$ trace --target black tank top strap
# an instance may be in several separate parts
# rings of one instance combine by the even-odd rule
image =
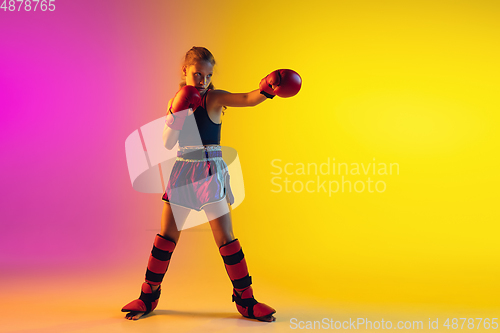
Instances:
[[[202,107],[206,109],[206,101],[208,93],[211,89],[208,89],[203,96],[202,101]]]

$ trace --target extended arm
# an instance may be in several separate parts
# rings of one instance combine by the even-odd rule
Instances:
[[[227,106],[228,107],[244,107],[255,106],[261,103],[268,98],[261,94],[260,93],[259,89],[246,93],[232,93],[222,90],[213,90],[210,96],[211,102],[215,107]]]
[[[302,81],[298,73],[287,69],[275,70],[260,81],[259,89],[246,93],[232,93],[221,90],[214,90],[211,95],[211,104],[215,107],[227,106],[230,107],[240,107],[255,106],[261,103],[268,98],[272,98],[276,95],[283,97],[290,97],[296,95],[300,89]]]

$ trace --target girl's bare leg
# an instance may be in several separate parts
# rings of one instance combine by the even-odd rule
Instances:
[[[205,212],[209,221],[215,241],[218,247],[219,247],[235,239],[232,227],[231,208],[227,203],[228,208],[226,209],[227,213],[218,217],[214,217],[218,215],[211,214],[215,211],[218,213],[221,212],[221,208],[208,207],[205,210]],[[221,205],[227,205],[223,202],[220,202]]]
[[[189,209],[184,209],[175,207],[175,219],[173,213],[172,208],[169,203],[165,202],[162,214],[161,221],[161,228],[160,235],[173,240],[177,244],[180,237],[180,230],[177,229],[176,221],[183,224],[190,211]],[[128,312],[125,318],[131,320],[136,320],[143,316],[145,312]],[[160,286],[152,286],[153,292],[157,290]]]

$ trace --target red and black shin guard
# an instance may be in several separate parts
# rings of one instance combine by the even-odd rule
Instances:
[[[234,240],[221,246],[219,250],[224,262],[228,274],[234,287],[233,292],[232,301],[235,302],[238,310],[244,317],[261,320],[261,318],[269,316],[277,312],[273,308],[265,304],[257,302],[253,295],[251,276],[249,276],[247,265],[238,239]],[[241,296],[236,292],[241,291]]]
[[[154,310],[158,304],[161,291],[161,286],[154,293],[151,286],[160,285],[168,268],[171,256],[176,244],[171,240],[158,234],[155,238],[153,248],[150,255],[146,272],[145,281],[142,285],[140,297],[124,306],[121,311],[124,312],[143,312],[146,314]]]

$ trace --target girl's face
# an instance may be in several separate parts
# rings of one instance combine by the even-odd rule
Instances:
[[[186,85],[193,86],[197,88],[200,94],[203,94],[207,89],[211,81],[213,73],[213,66],[210,62],[206,61],[198,61],[191,65],[186,67],[185,65],[183,68],[183,73],[186,77]]]

